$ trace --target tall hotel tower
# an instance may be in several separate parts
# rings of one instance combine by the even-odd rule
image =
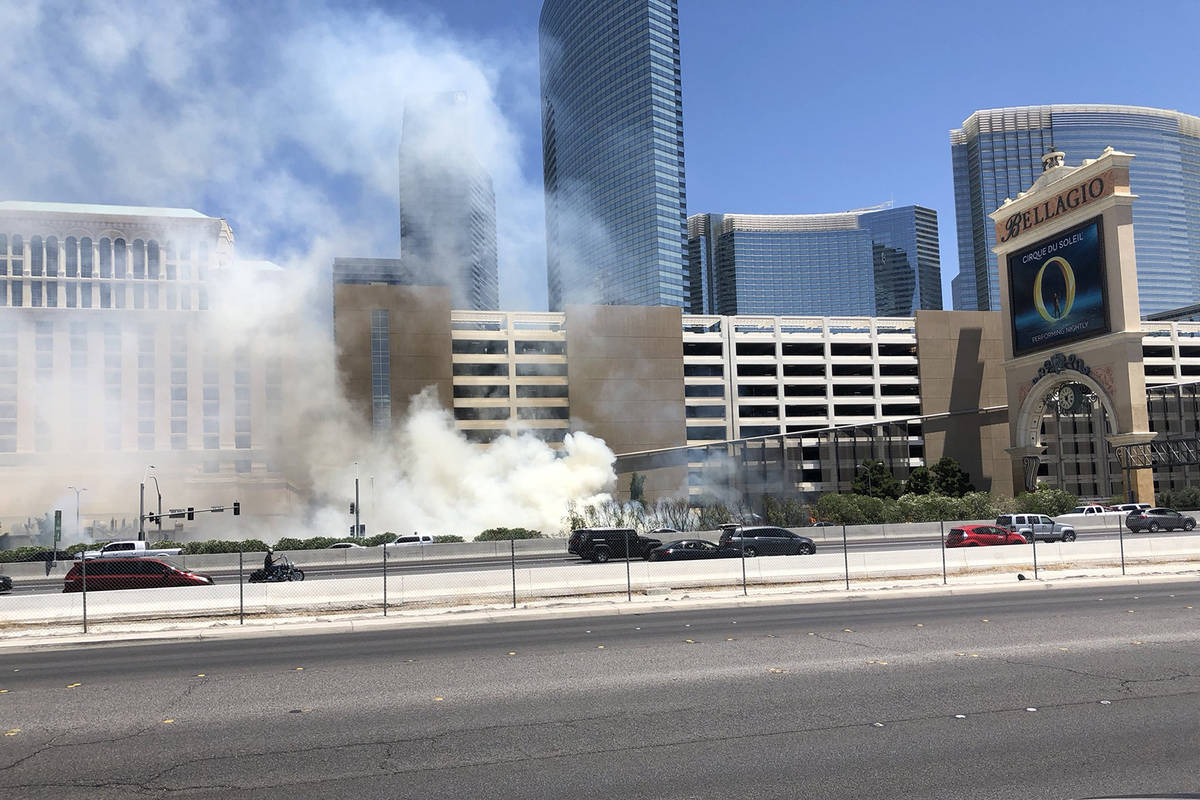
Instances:
[[[679,37],[677,0],[543,0],[539,25],[548,260],[549,309],[560,310],[571,303],[679,306],[688,305],[686,250],[687,232]]]
[[[994,227],[986,215],[1031,186],[1042,172],[1041,156],[1053,148],[1065,152],[1069,165],[1099,156],[1107,146],[1136,155],[1130,166],[1131,191],[1139,197],[1133,209],[1139,296],[1143,316],[1200,302],[1200,117],[1169,110],[1117,105],[1041,105],[976,111],[963,122],[962,128],[950,131],[960,271],[952,283],[955,309],[998,310],[1000,294],[996,258],[991,249],[995,244]]]
[[[498,269],[495,197],[491,177],[475,157],[470,134],[472,127],[469,100],[465,92],[451,92],[409,99],[405,108],[400,154],[401,259],[406,273],[419,282],[448,284],[453,291],[453,308],[476,310],[498,309]]]

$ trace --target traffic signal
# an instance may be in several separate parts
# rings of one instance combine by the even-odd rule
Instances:
[[[352,501],[349,506],[349,512],[350,514],[354,514],[356,510],[356,504]]]
[[[186,515],[187,520],[194,521],[195,517],[195,511],[194,507],[188,507]]]
[[[240,515],[240,502],[236,501],[233,504],[233,515],[235,516]]]

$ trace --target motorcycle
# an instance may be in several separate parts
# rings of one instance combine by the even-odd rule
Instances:
[[[304,572],[286,558],[282,558],[279,562],[273,565],[270,571],[263,568],[252,571],[248,579],[248,583],[278,582],[289,581],[304,581]]]

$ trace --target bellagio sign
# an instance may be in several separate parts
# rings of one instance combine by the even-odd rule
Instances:
[[[1085,181],[1074,185],[1052,197],[1028,209],[1013,214],[996,224],[996,238],[999,243],[1008,242],[1027,232],[1035,229],[1045,223],[1101,199],[1114,193],[1116,185],[1114,170],[1108,170]]]

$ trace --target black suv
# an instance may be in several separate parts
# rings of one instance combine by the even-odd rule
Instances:
[[[612,558],[625,558],[628,543],[628,557],[648,559],[653,550],[662,545],[661,540],[639,535],[633,529],[623,528],[581,528],[572,532],[568,546],[568,552],[596,563],[606,562]]]
[[[758,555],[812,555],[817,551],[813,540],[782,528],[770,526],[741,526],[732,529],[724,528],[720,538],[721,545],[742,546],[745,557],[754,557]]]

